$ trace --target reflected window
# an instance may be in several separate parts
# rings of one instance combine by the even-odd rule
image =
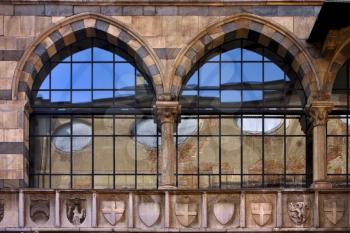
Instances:
[[[82,41],[64,49],[52,58],[37,75],[32,89],[31,98],[33,112],[30,121],[30,178],[31,186],[41,188],[80,189],[158,189],[158,159],[160,135],[152,113],[152,103],[155,95],[153,88],[144,72],[130,56],[124,51],[98,39],[87,41]]]
[[[184,83],[181,91],[180,100],[182,107],[181,123],[178,124],[175,137],[177,142],[177,184],[179,188],[188,189],[226,189],[250,187],[305,187],[310,177],[307,172],[308,157],[311,153],[311,128],[304,111],[306,97],[299,78],[288,66],[288,63],[266,48],[246,40],[237,40],[225,44],[209,53],[197,63]],[[181,124],[186,120],[196,128],[188,129],[191,133],[184,132]]]
[[[332,99],[335,105],[332,112],[329,114],[327,124],[327,172],[328,178],[335,187],[348,187],[350,184],[350,172],[349,167],[350,163],[349,159],[350,137],[349,131],[350,121],[350,107],[349,103],[350,95],[350,61],[348,59],[339,71],[333,84]]]

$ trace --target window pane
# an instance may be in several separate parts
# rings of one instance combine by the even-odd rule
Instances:
[[[113,137],[95,137],[94,140],[94,170],[96,174],[113,174]]]
[[[225,136],[221,137],[221,165],[222,173],[229,174],[240,174],[241,172],[241,141],[240,137],[223,137]],[[240,180],[237,182],[240,183]]]
[[[264,165],[265,173],[270,174],[283,174],[284,172],[284,139],[283,137],[279,137],[265,136],[264,139]]]
[[[227,86],[234,87],[241,82],[241,64],[239,63],[222,63],[221,66],[221,84]]]
[[[120,89],[134,89],[135,83],[135,69],[132,65],[125,63],[117,63],[115,66],[115,88]]]
[[[244,136],[243,139],[243,173],[246,174],[261,174],[262,172],[262,139],[261,137],[253,136]]]
[[[202,88],[209,87],[218,87],[219,85],[219,64],[217,63],[207,63],[202,66],[199,71],[199,83]]]
[[[79,63],[73,63],[72,66],[73,71],[72,72],[72,88],[75,89],[91,89],[91,64]]]
[[[91,51],[92,49],[90,48],[88,49],[87,49],[77,52],[73,54],[72,59],[74,61],[91,61]]]
[[[235,49],[232,49],[222,53],[221,56],[221,60],[224,61],[240,61],[241,59],[241,49],[239,48]]]
[[[111,52],[100,48],[94,47],[93,50],[93,60],[96,61],[113,61],[113,53],[111,53]]]
[[[54,103],[69,103],[71,98],[70,93],[69,91],[52,91],[51,94],[51,102]]]
[[[93,65],[93,87],[96,89],[113,89],[113,64],[111,63],[99,63]]]
[[[272,63],[265,63],[264,70],[264,80],[267,82],[277,81],[280,80],[284,80],[284,74],[283,72],[276,64]]]
[[[91,102],[91,91],[73,91],[72,94],[72,101],[73,105],[75,103],[87,103]]]
[[[58,64],[51,72],[51,88],[54,89],[70,89],[70,64],[65,64],[61,63],[63,64]]]
[[[254,84],[256,83],[260,83],[263,81],[262,74],[262,67],[263,67],[262,63],[243,63],[243,76],[242,74],[243,82],[246,83]]]
[[[306,165],[306,146],[305,137],[287,137],[286,140],[287,169],[287,173],[296,174],[305,174],[306,170],[305,171]]]

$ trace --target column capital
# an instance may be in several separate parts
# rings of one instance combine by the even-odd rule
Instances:
[[[307,108],[308,112],[314,127],[317,126],[322,125],[326,125],[328,117],[328,112],[329,114],[332,110],[334,105],[331,101],[313,101]]]
[[[165,123],[174,123],[181,111],[181,106],[178,101],[156,101],[155,105],[153,106],[154,110],[154,113],[156,117],[156,119],[160,124]]]

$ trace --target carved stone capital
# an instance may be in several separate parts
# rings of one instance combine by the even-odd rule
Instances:
[[[168,123],[174,123],[179,115],[181,110],[181,106],[178,101],[157,101],[155,105],[154,106],[154,112],[156,119],[157,120],[159,124]]]
[[[333,103],[329,101],[316,101],[312,103],[311,103],[309,107],[308,108],[309,115],[313,124],[313,126],[326,125],[328,117],[328,113],[331,112],[331,111],[333,107]]]

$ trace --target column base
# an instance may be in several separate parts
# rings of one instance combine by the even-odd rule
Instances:
[[[318,189],[330,189],[332,188],[332,184],[330,182],[326,181],[315,181],[312,185],[313,188]]]
[[[178,188],[176,186],[170,185],[160,185],[158,188],[158,190],[175,190]]]

